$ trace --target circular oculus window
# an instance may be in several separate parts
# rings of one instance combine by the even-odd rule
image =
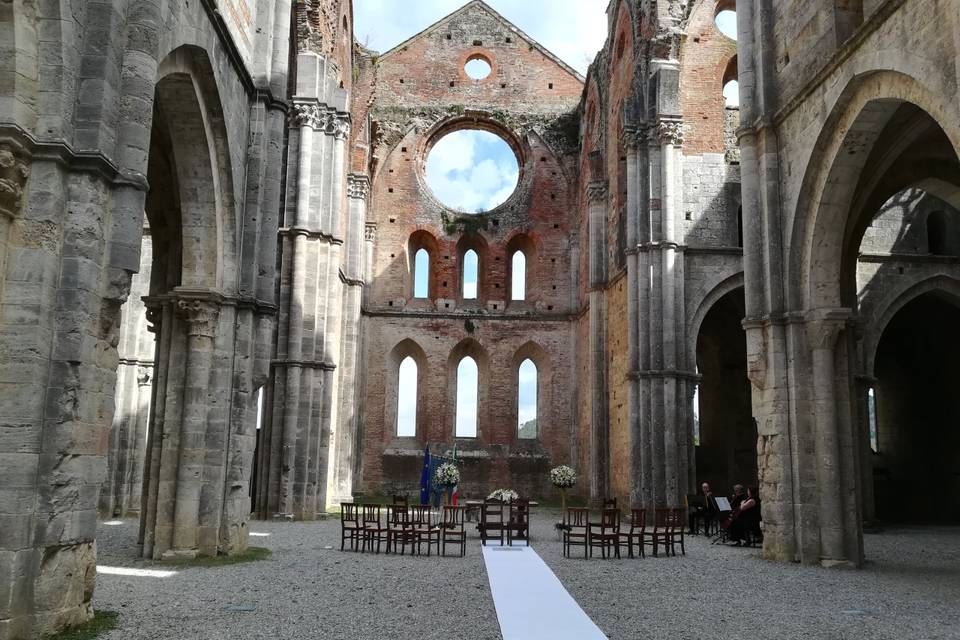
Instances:
[[[465,213],[480,213],[492,210],[505,202],[515,191],[519,178],[519,165],[517,155],[503,137],[489,131],[476,129],[459,129],[441,136],[432,146],[427,155],[425,179],[432,192],[446,207]]]

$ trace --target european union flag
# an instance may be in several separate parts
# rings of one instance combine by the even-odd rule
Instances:
[[[431,471],[430,462],[430,455],[429,446],[426,446],[424,452],[424,462],[421,476],[420,493],[420,504],[426,505],[430,502],[431,479],[430,475]]]

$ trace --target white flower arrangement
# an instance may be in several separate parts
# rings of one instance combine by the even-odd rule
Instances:
[[[458,485],[460,481],[460,473],[458,468],[454,463],[447,462],[438,466],[435,472],[434,481],[437,486],[446,487],[452,487]]]
[[[565,465],[561,465],[554,468],[550,471],[550,480],[555,487],[564,489],[576,486],[577,478],[575,470],[569,466]]]
[[[511,489],[496,489],[486,498],[489,500],[499,500],[503,502],[511,502],[519,499],[519,494],[515,491]]]

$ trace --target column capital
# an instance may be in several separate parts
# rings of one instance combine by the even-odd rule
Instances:
[[[319,102],[295,102],[289,114],[291,125],[297,127],[308,127],[316,131],[321,132],[339,139],[344,139],[349,135],[351,118],[349,113],[339,111],[335,108]]]
[[[186,320],[188,335],[194,336],[215,337],[218,318],[224,298],[216,292],[205,290],[192,290],[179,288],[174,290],[176,311]]]
[[[0,214],[11,219],[18,217],[21,211],[23,190],[30,173],[29,159],[20,146],[9,141],[0,142]]]
[[[813,349],[832,349],[835,345],[840,332],[847,327],[853,317],[851,310],[847,308],[821,308],[808,311],[804,316],[807,336]]]
[[[629,153],[635,153],[638,149],[641,143],[638,128],[631,125],[623,126],[620,136],[620,143],[624,150]]]
[[[137,370],[137,381],[139,386],[149,386],[152,381],[152,367],[148,366],[140,365]]]
[[[371,242],[375,241],[378,225],[375,223],[369,223],[369,222],[365,224],[365,241]]]
[[[350,173],[347,177],[347,192],[348,198],[365,200],[369,194],[370,186],[370,180],[367,175],[359,173]]]
[[[661,144],[664,145],[681,146],[684,141],[684,123],[680,120],[662,120],[657,123],[656,127],[657,135]]]
[[[602,203],[606,201],[608,192],[608,182],[605,180],[596,180],[588,183],[587,188],[587,194],[588,200],[591,204],[596,203]]]

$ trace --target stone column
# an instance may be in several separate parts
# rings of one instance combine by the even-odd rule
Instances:
[[[349,174],[348,179],[348,215],[344,257],[343,279],[345,286],[342,319],[339,379],[340,396],[339,424],[336,435],[334,466],[331,476],[330,501],[338,503],[352,500],[353,486],[353,474],[357,425],[357,387],[360,347],[360,308],[364,285],[364,267],[368,251],[364,239],[366,220],[366,206],[370,183],[369,178],[362,174]]]
[[[628,381],[628,417],[630,445],[630,500],[632,504],[643,504],[641,492],[640,462],[642,448],[642,435],[640,429],[640,381],[638,376],[640,356],[638,310],[640,304],[638,287],[639,275],[638,241],[640,221],[638,200],[639,192],[638,142],[636,129],[632,127],[624,127],[621,139],[621,145],[626,154],[626,179],[627,183],[626,224],[627,281]]]
[[[836,390],[837,381],[834,366],[838,338],[852,315],[847,309],[819,309],[808,313],[806,321],[807,334],[812,350],[813,382],[813,402],[816,456],[817,460],[817,481],[819,493],[819,518],[821,562],[829,564],[845,561],[844,542],[844,522],[841,489],[842,478]]]
[[[587,185],[587,194],[589,205],[589,240],[590,244],[589,263],[590,280],[589,299],[589,348],[591,371],[590,385],[591,393],[591,409],[590,496],[593,501],[603,500],[608,495],[609,451],[609,427],[607,381],[606,300],[605,296],[607,251],[607,208],[608,187],[606,181],[594,180]]]
[[[208,416],[210,409],[209,388],[217,323],[220,309],[218,301],[207,292],[177,291],[177,311],[185,320],[187,333],[185,375],[183,395],[183,415],[180,431],[172,544],[172,548],[164,553],[164,557],[178,556],[193,557],[199,553],[199,536],[201,501],[207,445],[206,441]]]

